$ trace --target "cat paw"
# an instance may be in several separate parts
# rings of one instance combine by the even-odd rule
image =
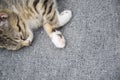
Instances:
[[[26,40],[22,42],[22,45],[25,46],[30,46],[31,42],[30,40]]]
[[[64,48],[65,46],[65,40],[61,32],[60,31],[57,31],[53,32],[50,36],[50,37],[54,45],[58,48]]]
[[[72,17],[72,11],[68,10],[64,10],[64,11],[60,13],[59,17],[59,21],[60,25],[61,26],[65,25],[68,21],[69,22]]]

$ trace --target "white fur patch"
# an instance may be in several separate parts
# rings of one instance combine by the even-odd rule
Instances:
[[[13,5],[12,4],[13,11],[17,14],[19,14],[19,12],[15,6]]]
[[[37,29],[38,28],[42,25],[41,21],[42,22],[40,18],[37,19],[33,17],[33,19],[26,20],[26,23],[28,27],[32,29]]]
[[[68,22],[69,22],[72,17],[72,12],[70,10],[66,10],[64,11],[58,15],[59,22],[60,26],[62,26],[66,24]]]

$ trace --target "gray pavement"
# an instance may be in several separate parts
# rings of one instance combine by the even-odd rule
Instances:
[[[60,29],[63,33],[66,38],[67,42],[67,45],[65,49],[59,49],[55,48],[43,29],[38,29],[40,30],[35,31],[35,36],[34,41],[30,47],[27,47],[22,49],[18,51],[8,51],[4,49],[0,49],[0,80],[120,80],[120,0],[58,0],[59,10],[61,11],[65,9],[71,9],[73,12],[73,18],[70,23],[69,23],[61,29]]]

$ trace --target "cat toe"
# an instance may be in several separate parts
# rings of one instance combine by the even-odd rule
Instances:
[[[56,31],[52,33],[51,36],[50,36],[53,43],[57,48],[64,48],[65,46],[65,40],[63,36],[60,31]]]

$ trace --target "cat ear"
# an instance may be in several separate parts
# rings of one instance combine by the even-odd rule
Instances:
[[[8,23],[6,23],[8,16],[8,14],[6,13],[0,13],[0,27]]]

